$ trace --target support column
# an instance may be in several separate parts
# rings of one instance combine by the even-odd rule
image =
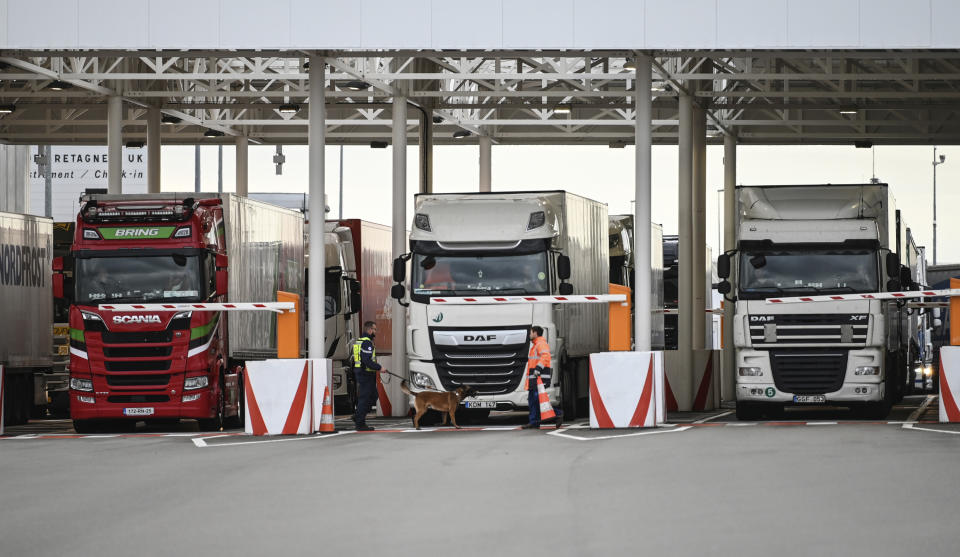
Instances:
[[[107,106],[107,122],[108,166],[108,194],[122,194],[122,149],[123,145],[122,134],[122,121],[123,115],[122,98],[118,96],[109,96]]]
[[[195,170],[195,193],[201,192],[201,149],[200,145],[195,145]]]
[[[308,308],[309,324],[308,336],[309,342],[309,357],[316,359],[325,358],[325,306],[324,301],[326,265],[324,239],[325,207],[325,160],[324,156],[326,135],[325,124],[325,58],[313,54],[310,58],[309,79],[308,157],[309,175],[308,179],[309,189],[309,259],[310,263]]]
[[[693,148],[692,159],[693,173],[692,210],[693,214],[692,225],[692,253],[693,263],[692,290],[693,294],[692,321],[692,346],[694,350],[706,349],[707,327],[708,322],[706,317],[707,301],[706,232],[706,111],[699,106],[694,105],[692,130],[693,136]]]
[[[492,145],[492,141],[490,137],[486,135],[479,135],[479,192],[491,192],[491,171],[492,162],[491,157]]]
[[[694,270],[693,247],[693,159],[693,100],[691,95],[682,92],[679,97],[678,150],[679,154],[678,183],[679,195],[678,236],[678,369],[670,380],[680,411],[690,410],[692,406],[694,372],[693,367],[693,274]]]
[[[236,183],[235,188],[237,195],[248,197],[248,139],[244,136],[237,136],[235,139],[236,144],[235,169]]]
[[[161,189],[161,112],[159,108],[152,107],[148,109],[147,128],[147,193],[160,193]]]
[[[419,127],[419,164],[420,176],[419,193],[433,193],[433,123],[431,111],[425,108],[421,110],[421,119]]]
[[[45,171],[44,182],[45,186],[44,191],[45,192],[44,199],[44,216],[53,218],[52,170],[52,148],[49,144],[42,147],[45,163]]]
[[[647,56],[638,56],[636,61],[635,122],[635,184],[634,247],[634,342],[636,351],[648,351],[651,347],[652,325],[651,255],[651,152],[652,139],[651,128],[652,109],[651,88],[651,59]]]
[[[407,224],[406,209],[406,162],[407,140],[406,136],[407,102],[405,97],[395,96],[393,100],[392,145],[393,162],[392,179],[392,243],[393,259],[398,258],[407,251],[406,240],[406,228]],[[392,365],[396,374],[406,377],[407,373],[406,350],[406,309],[394,298],[393,303],[392,338]]]
[[[723,251],[730,250],[735,248],[737,222],[735,189],[736,185],[736,137],[728,134],[724,136],[724,228]],[[733,330],[735,307],[734,302],[724,301],[723,356],[721,400],[726,401],[735,400],[735,387],[736,357],[733,336]],[[731,282],[735,285],[735,273],[736,265],[731,265]]]

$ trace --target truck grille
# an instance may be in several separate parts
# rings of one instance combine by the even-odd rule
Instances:
[[[822,350],[770,350],[770,357],[775,386],[781,391],[794,394],[811,395],[835,392],[841,388],[846,372],[848,353],[842,350],[827,351]]]
[[[106,331],[102,332],[102,339],[105,344],[154,343],[171,343],[173,338],[173,333],[172,329],[162,331],[134,332],[114,332]]]
[[[431,340],[435,364],[442,388],[449,391],[463,385],[474,387],[479,395],[497,395],[515,391],[520,384],[527,362],[528,344],[462,346],[438,345],[434,343],[431,335]]]
[[[112,403],[161,403],[169,401],[169,396],[165,395],[110,395],[107,400]]]
[[[171,360],[140,360],[136,361],[104,361],[105,369],[110,372],[139,371],[165,371],[169,370],[171,364]]]
[[[808,315],[749,315],[749,326],[751,342],[754,347],[760,347],[784,345],[809,345],[813,346],[834,345],[865,345],[868,333],[868,316],[864,314],[812,314]]]
[[[167,386],[171,378],[169,374],[137,375],[123,374],[125,375],[106,375],[107,384],[111,386]]]
[[[125,346],[121,347],[115,346],[103,346],[104,356],[108,358],[149,358],[170,356],[172,350],[172,346]]]

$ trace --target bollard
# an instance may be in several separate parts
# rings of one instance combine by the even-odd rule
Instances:
[[[631,288],[611,283],[609,287],[609,294],[625,294],[627,303],[619,302],[613,302],[609,304],[608,322],[609,332],[609,351],[629,351],[631,347],[632,330],[631,307]]]
[[[297,294],[281,291],[277,291],[277,302],[293,302],[294,310],[282,312],[277,315],[277,357],[281,359],[296,359],[301,357],[300,334],[300,298]]]

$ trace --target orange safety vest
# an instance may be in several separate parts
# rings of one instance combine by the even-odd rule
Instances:
[[[544,337],[538,337],[530,345],[528,356],[528,366],[523,381],[523,386],[524,390],[528,390],[529,386],[529,372],[538,366],[546,369],[551,367],[551,355],[549,345]]]

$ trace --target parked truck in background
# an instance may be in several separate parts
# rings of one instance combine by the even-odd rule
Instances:
[[[482,415],[492,410],[527,409],[527,394],[521,381],[527,363],[529,326],[540,325],[552,349],[553,375],[545,385],[552,401],[560,400],[568,417],[586,409],[589,353],[607,350],[608,310],[606,304],[569,304],[439,305],[431,302],[431,297],[488,297],[518,295],[556,295],[605,293],[609,287],[608,220],[607,205],[562,191],[542,191],[417,195],[410,238],[407,348],[410,377],[414,390],[435,388],[448,391],[464,384],[475,388],[478,394],[464,405]],[[405,282],[407,274],[404,264],[396,264],[395,280]],[[405,300],[407,289],[399,285],[393,289],[397,297]]]
[[[763,414],[778,414],[785,405],[812,405],[849,406],[866,416],[882,419],[904,394],[911,365],[909,316],[905,304],[869,299],[791,304],[768,304],[767,299],[794,296],[897,291],[915,286],[905,262],[906,232],[886,183],[859,185],[758,186],[737,187],[736,248],[718,258],[718,275],[726,280],[733,270],[732,284],[723,280],[720,291],[734,294],[735,306],[734,330],[737,413],[739,419],[755,419]]]
[[[378,356],[390,355],[392,351],[392,301],[390,297],[392,282],[392,239],[390,227],[358,219],[346,219],[337,221],[328,221],[329,234],[335,233],[336,237],[329,240],[337,243],[340,254],[342,271],[330,267],[330,249],[327,256],[327,295],[343,301],[336,307],[336,316],[327,320],[327,357],[335,361],[333,375],[335,403],[339,411],[351,412],[356,402],[356,392],[352,370],[352,342],[362,334],[362,324],[367,321],[376,322],[378,330],[374,343]]]
[[[276,357],[276,319],[271,312],[156,311],[118,312],[99,309],[99,304],[237,302],[275,301],[277,290],[303,294],[303,214],[230,194],[171,194],[109,195],[85,195],[77,221],[72,254],[75,264],[73,297],[69,312],[70,342],[70,413],[78,432],[91,431],[104,419],[132,425],[139,420],[198,419],[203,429],[218,429],[225,420],[242,421],[242,366],[246,360]],[[54,289],[63,297],[62,275],[54,274]],[[55,273],[63,270],[63,260],[54,260]]]
[[[48,218],[0,212],[0,314],[0,363],[3,367],[4,422],[7,426],[25,423],[44,409],[46,402],[45,377],[51,372],[52,364],[53,300],[51,294],[51,265],[53,249],[53,221]]]
[[[610,215],[609,220],[609,245],[610,283],[630,287],[634,293],[634,274],[635,264],[633,248],[634,244],[634,215]],[[665,345],[664,322],[666,317],[663,312],[664,306],[664,267],[662,226],[652,222],[651,227],[650,283],[652,319],[651,330],[651,349],[656,350],[663,350]]]
[[[74,238],[75,222],[55,222],[53,226],[53,257],[61,258],[64,287],[64,298],[53,297],[53,322],[52,369],[46,380],[46,396],[48,403],[47,410],[52,417],[67,417],[69,413],[69,363],[70,355],[69,312],[71,297],[73,290],[73,261],[70,254]]]

